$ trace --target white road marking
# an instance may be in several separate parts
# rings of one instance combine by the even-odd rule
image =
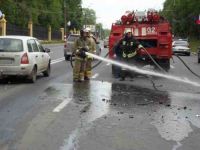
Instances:
[[[100,75],[97,73],[95,74],[90,78],[94,79],[98,77]]]
[[[65,100],[56,107],[53,111],[54,112],[60,112],[63,108],[67,106],[67,104],[73,99],[69,98]]]
[[[55,64],[63,61],[66,59],[63,57],[61,58],[59,58],[51,61],[51,64]]]
[[[110,63],[105,64],[108,66],[109,66],[112,64]]]
[[[170,68],[174,69],[175,67],[172,65],[170,65]]]

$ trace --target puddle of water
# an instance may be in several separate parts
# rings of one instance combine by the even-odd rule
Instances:
[[[65,146],[61,147],[61,150],[77,150],[78,148],[78,143],[79,133],[78,129],[77,129],[73,131],[70,135],[67,141],[66,140],[67,144]]]
[[[176,92],[172,92],[170,93],[169,94],[169,98],[171,102],[171,106],[167,108],[168,107],[158,107],[157,111],[153,114],[154,117],[152,122],[150,123],[156,127],[161,137],[169,141],[173,141],[177,142],[177,146],[175,144],[172,150],[176,150],[182,146],[181,141],[190,136],[190,132],[191,134],[193,131],[191,124],[192,125],[198,128],[200,128],[200,119],[194,115],[200,113],[200,95],[196,94]]]
[[[171,103],[167,92],[157,91],[150,89],[143,88],[131,85],[128,85],[120,83],[113,83],[112,86],[112,95],[111,102],[114,106],[121,107],[130,108],[134,108],[140,106],[153,105],[160,104],[167,105]]]
[[[199,117],[196,117],[196,114],[200,114],[200,107],[199,94],[182,93],[174,92],[171,93],[153,90],[125,84],[121,83],[115,83],[111,84],[106,82],[92,81],[83,84],[81,83],[66,86],[70,86],[64,89],[72,89],[72,91],[68,97],[73,97],[71,101],[84,107],[80,113],[80,121],[78,122],[78,126],[75,130],[71,132],[70,136],[66,140],[63,147],[60,149],[65,150],[77,150],[79,147],[79,141],[81,137],[90,130],[93,126],[94,121],[106,115],[111,113],[115,110],[123,113],[118,114],[114,115],[124,116],[126,111],[129,116],[134,108],[135,114],[133,115],[143,115],[152,114],[147,117],[152,119],[151,125],[155,126],[162,138],[169,141],[175,141],[177,144],[173,146],[173,150],[175,150],[182,146],[181,141],[188,137],[193,130],[191,124],[195,126],[200,128],[200,121]]]
[[[70,98],[72,97],[73,87],[72,89],[72,84],[56,84],[49,86],[44,92],[45,95],[49,97],[55,97],[60,96],[58,97],[64,96]]]
[[[155,72],[148,70],[141,69],[135,66],[130,66],[127,64],[126,64],[116,61],[109,59],[104,58],[90,53],[86,52],[87,55],[95,58],[102,61],[116,65],[130,70],[143,74],[147,75],[151,75],[160,77],[165,78],[172,80],[174,80],[180,82],[186,83],[194,86],[200,87],[200,83],[198,83],[194,81],[187,79],[189,78],[183,77],[183,78],[176,76],[164,74],[156,72]]]
[[[179,142],[178,141],[176,146],[175,144],[172,149],[172,150],[176,150],[182,146],[183,145]]]
[[[78,148],[78,144],[80,136],[81,136],[87,132],[92,126],[92,122],[105,115],[109,112],[109,104],[102,102],[102,98],[110,99],[111,97],[111,83],[101,82],[92,81],[85,84],[74,84],[73,87],[73,96],[74,102],[78,104],[85,105],[81,111],[80,114],[80,120],[78,124],[78,127],[73,131],[65,142],[64,146],[60,149],[63,150],[77,150]]]

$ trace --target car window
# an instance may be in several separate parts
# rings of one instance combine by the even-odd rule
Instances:
[[[188,42],[184,41],[178,41],[174,42],[174,45],[188,45]]]
[[[73,42],[79,38],[79,36],[77,35],[70,35],[67,40],[68,41]]]
[[[30,40],[28,40],[27,43],[28,50],[29,52],[33,52],[32,45]]]
[[[23,51],[23,44],[22,40],[18,39],[4,38],[0,38],[0,53],[1,51],[6,52],[18,52]]]
[[[31,44],[32,49],[30,49],[30,51],[35,52],[39,52],[39,49],[35,41],[35,40],[32,39],[28,41],[29,45],[30,43],[29,48]]]
[[[38,40],[35,40],[40,52],[44,52],[45,51],[42,45],[40,44]]]

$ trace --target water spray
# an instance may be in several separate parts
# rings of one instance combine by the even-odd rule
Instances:
[[[175,76],[165,74],[151,71],[147,70],[141,69],[135,66],[131,66],[127,64],[116,61],[109,59],[104,58],[91,53],[86,52],[86,56],[87,55],[102,61],[113,64],[114,65],[128,69],[132,71],[138,72],[138,73],[142,74],[146,74],[154,76],[156,76],[172,80],[181,82],[189,84],[195,86],[200,87],[200,83],[198,83],[194,81],[192,81],[187,78],[182,78]]]

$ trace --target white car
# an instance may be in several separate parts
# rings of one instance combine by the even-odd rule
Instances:
[[[190,51],[189,43],[185,40],[176,40],[178,41],[173,41],[172,45],[173,49],[173,53],[176,54],[183,54],[189,56],[190,56],[191,52]]]
[[[49,54],[47,53],[51,51],[48,49],[44,49],[37,39],[33,37],[25,36],[0,36],[0,78],[3,78],[9,76],[21,76],[25,77],[30,80],[29,81],[33,83],[36,81],[37,75],[37,74],[42,73],[43,73],[45,77],[50,75],[50,64],[51,60]]]

